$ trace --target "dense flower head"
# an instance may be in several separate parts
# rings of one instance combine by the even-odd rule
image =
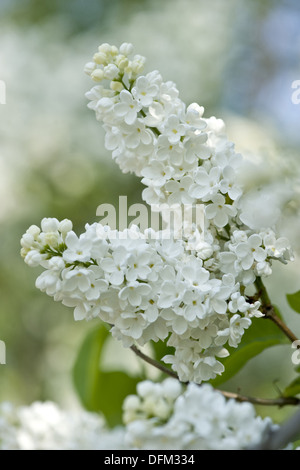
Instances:
[[[71,222],[44,218],[41,224],[44,231],[35,226],[29,228],[21,241],[22,247],[21,251],[26,263],[32,266],[40,265],[45,269],[36,279],[36,287],[67,306],[74,308],[74,320],[91,319],[97,317],[111,326],[111,333],[127,347],[136,344],[143,346],[149,341],[167,340],[174,349],[174,354],[162,358],[165,362],[170,363],[182,381],[192,380],[199,383],[210,379],[223,372],[224,367],[217,358],[227,356],[226,344],[237,348],[246,329],[250,327],[253,316],[261,317],[259,301],[253,302],[240,292],[250,279],[255,278],[255,271],[250,269],[256,256],[270,268],[270,260],[267,250],[256,246],[261,237],[255,238],[256,252],[248,249],[248,238],[246,234],[241,238],[235,231],[231,241],[222,242],[223,252],[211,252],[191,249],[189,238],[164,238],[162,231],[149,238],[149,231],[141,232],[137,226],[119,232],[97,223],[86,225],[86,230],[78,237],[72,229]],[[239,251],[241,263],[234,247],[241,247]],[[242,262],[247,263],[244,270]]]
[[[224,397],[207,384],[200,387],[191,383],[186,389],[177,380],[169,378],[160,383],[154,383],[149,380],[138,383],[136,395],[128,395],[123,404],[123,424],[109,430],[103,415],[80,410],[64,410],[52,402],[35,402],[28,406],[17,407],[8,402],[0,404],[0,450],[116,450],[165,449],[220,450],[238,450],[253,446],[262,439],[263,435],[275,427],[269,418],[263,419],[256,415],[254,407],[248,403],[238,403],[232,400],[226,401]]]
[[[247,295],[258,277],[271,275],[273,259],[285,263],[293,257],[288,240],[276,235],[276,227],[253,228],[252,224],[247,225],[243,187],[239,179],[243,159],[226,136],[223,121],[214,117],[204,118],[204,108],[194,102],[187,107],[180,98],[175,84],[170,81],[164,82],[159,72],[155,71],[142,75],[146,59],[133,53],[133,45],[124,42],[119,48],[104,43],[84,69],[97,84],[87,94],[89,105],[105,129],[105,145],[123,172],[134,172],[146,187],[143,192],[143,199],[151,206],[167,207],[165,216],[175,207],[201,207],[204,215],[203,228],[188,217],[183,218],[184,234],[180,237],[172,230],[167,238],[164,231],[142,230],[136,225],[120,232],[97,223],[86,225],[85,230],[79,237],[72,231],[72,222],[43,218],[41,228],[32,225],[23,236],[21,254],[29,266],[41,266],[46,270],[37,278],[36,286],[65,305],[74,308],[75,320],[98,318],[110,325],[112,334],[127,347],[136,344],[142,346],[149,341],[166,341],[175,352],[162,358],[178,375],[181,381],[190,381],[198,383],[212,379],[224,371],[224,366],[219,359],[228,355],[227,345],[236,348],[241,341],[244,333],[251,326],[252,318],[262,316],[258,299]]]
[[[246,403],[238,403],[233,400],[228,401],[218,392],[206,383],[200,387],[194,384],[189,384],[185,390],[175,379],[167,379],[161,383],[153,384],[150,380],[140,383],[136,395],[131,395],[126,398],[123,407],[126,427],[125,440],[126,444],[140,449],[162,449],[233,450],[241,449],[253,446],[262,439],[263,434],[271,428],[275,428],[270,419],[262,419],[256,415],[253,405]]]
[[[110,430],[107,425],[104,418],[100,415],[82,410],[63,410],[54,402],[46,401],[48,402],[35,402],[28,406],[22,406],[18,407],[9,402],[5,402],[0,405],[0,450],[84,450],[123,449],[124,435],[124,429],[121,427]]]

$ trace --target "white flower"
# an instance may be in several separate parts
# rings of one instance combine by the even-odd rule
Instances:
[[[207,205],[205,211],[205,215],[209,220],[213,220],[216,226],[219,228],[225,227],[229,221],[229,218],[234,216],[237,213],[233,206],[226,204],[225,198],[221,194],[217,194],[211,197],[212,203]]]
[[[269,232],[260,234],[263,236],[263,240],[268,256],[274,257],[276,258],[280,258],[284,260],[293,260],[293,256],[290,243],[288,239],[284,237],[279,237],[281,238],[276,239],[274,232],[269,231]]]
[[[132,282],[131,282],[120,290],[119,294],[119,298],[124,301],[128,301],[130,305],[135,306],[141,306],[143,297],[148,296],[149,296],[151,292],[151,288],[148,284],[142,283],[137,282],[139,281],[134,281]]]
[[[149,145],[152,143],[153,137],[152,131],[148,130],[144,124],[141,119],[138,118],[131,126],[122,125],[121,128],[122,132],[126,135],[124,140],[127,147],[131,149],[137,149],[141,143],[145,145]]]
[[[156,153],[158,160],[163,161],[167,160],[171,163],[169,164],[178,165],[182,164],[184,157],[185,153],[185,149],[181,141],[180,141],[175,144],[170,144],[168,137],[164,135],[159,135],[157,142],[157,151]]]
[[[161,242],[157,243],[156,247],[157,251],[163,258],[167,260],[171,263],[184,255],[184,247],[181,240],[174,240],[172,237],[168,239],[162,239]],[[164,270],[161,276],[166,280],[173,279],[171,272],[174,273],[174,271],[170,266],[166,265]]]
[[[111,258],[107,257],[100,261],[100,265],[105,273],[106,278],[111,284],[115,286],[119,286],[123,283],[126,269],[127,267],[127,263],[128,253],[125,247],[120,246],[115,249],[112,254]]]
[[[135,99],[139,102],[142,107],[146,107],[150,106],[155,98],[157,97],[159,89],[158,85],[149,80],[150,76],[142,76],[138,77],[132,90],[132,93]]]
[[[123,118],[126,124],[130,125],[134,123],[137,118],[137,115],[141,108],[141,105],[135,100],[130,92],[126,90],[122,90],[119,96],[119,101],[114,107],[114,112],[118,118]]]
[[[199,161],[197,160],[205,160],[210,157],[210,153],[209,149],[205,144],[207,139],[207,135],[203,133],[199,134],[194,134],[188,138],[184,139],[184,145],[186,152],[184,159],[189,163],[194,163]]]
[[[89,279],[90,283],[88,288],[84,293],[85,298],[89,301],[94,301],[99,299],[101,295],[105,292],[107,292],[109,285],[107,281],[103,279],[103,273],[102,269],[97,266],[91,266],[89,269]]]
[[[160,102],[155,101],[149,106],[148,111],[148,112],[144,118],[144,122],[147,126],[152,127],[156,127],[158,128],[163,122],[166,116],[166,110],[162,103]]]
[[[185,309],[180,307],[173,307],[172,309],[170,308],[163,309],[161,313],[162,318],[164,319],[168,328],[176,334],[180,336],[187,332],[189,325],[190,321],[185,314]]]
[[[160,98],[164,106],[168,108],[170,105],[170,109],[173,110],[176,108],[176,104],[179,105],[178,101],[178,97],[179,93],[174,82],[170,81],[165,82],[161,83],[160,90]],[[185,107],[183,103],[180,103],[181,109],[181,115],[183,111],[184,111]]]
[[[193,322],[197,318],[202,319],[206,317],[207,311],[206,305],[204,303],[204,294],[202,294],[198,291],[188,291],[184,295],[183,300],[186,306],[184,310],[184,316],[188,322]]]
[[[197,382],[206,381],[212,379],[214,379],[217,375],[221,375],[224,371],[224,366],[213,356],[206,356],[208,357],[199,358],[194,367],[195,369],[195,374],[197,378]]]
[[[248,241],[239,243],[235,248],[235,252],[239,259],[244,270],[246,270],[252,267],[254,261],[261,262],[265,260],[267,254],[266,254],[265,250],[261,247],[262,241],[261,237],[257,234],[252,234],[248,239]]]
[[[210,276],[208,271],[203,268],[201,260],[194,259],[189,263],[182,267],[181,272],[185,280],[189,282],[192,287],[197,290],[209,291],[209,285],[208,287],[207,282]]]
[[[192,183],[192,178],[189,176],[184,176],[180,181],[170,180],[165,185],[165,189],[169,194],[168,198],[168,202],[170,205],[175,204],[190,204],[193,202],[193,198],[189,194],[189,189]]]
[[[234,230],[232,236],[231,235],[231,240],[233,244],[237,244],[243,242],[247,242],[248,239],[247,232],[243,230]]]
[[[202,167],[200,167],[195,174],[194,181],[195,181],[191,186],[189,193],[192,197],[206,201],[211,200],[212,198],[217,192],[219,188],[220,171],[218,167],[214,167],[208,172]]]
[[[157,306],[157,300],[154,295],[155,300],[151,299],[149,299],[148,303],[145,305],[143,305],[143,316],[147,321],[148,323],[152,323],[156,321],[159,315],[159,310]]]
[[[42,255],[39,250],[31,249],[24,257],[24,259],[25,263],[29,265],[31,267],[36,267],[42,264],[43,261],[47,259],[47,255]]]
[[[66,269],[62,272],[63,286],[63,291],[68,293],[75,292],[80,294],[85,292],[89,289],[91,285],[91,281],[92,271],[86,268],[75,267],[74,269],[69,269],[71,268]]]
[[[107,150],[114,150],[118,148],[124,148],[124,146],[123,135],[119,128],[115,126],[108,128],[107,127],[107,131],[105,135],[105,146]]]
[[[231,299],[228,305],[229,311],[232,313],[242,312],[245,316],[247,314],[249,317],[254,316],[263,316],[263,314],[259,312],[260,302],[258,301],[251,303],[247,302],[244,296],[241,295],[240,292],[236,292],[231,295]]]
[[[251,324],[251,320],[248,318],[241,318],[241,315],[235,314],[230,320],[228,327],[218,332],[218,339],[214,340],[217,345],[222,345],[228,341],[230,346],[236,348],[240,342],[243,335],[245,329],[249,328]]]
[[[182,119],[188,126],[191,126],[197,129],[203,129],[206,127],[206,123],[202,118],[204,112],[204,108],[196,103],[191,103],[188,107],[184,116]]]
[[[91,241],[83,237],[79,238],[77,236],[73,231],[69,231],[65,239],[65,243],[68,248],[63,252],[63,256],[64,260],[68,263],[72,263],[76,261],[83,262],[90,261],[91,255],[91,248],[92,246]]]
[[[171,144],[175,144],[179,142],[182,136],[183,137],[186,133],[186,126],[182,123],[181,122],[178,116],[174,115],[170,115],[165,123],[163,127],[163,133],[167,136],[169,141]]]
[[[162,163],[158,161],[152,161],[149,166],[147,166],[143,169],[141,173],[144,178],[141,183],[145,184],[150,185],[149,180],[151,180],[151,185],[161,187],[172,177],[173,170],[171,167],[167,166]]]
[[[147,321],[141,313],[137,313],[128,309],[121,313],[120,317],[116,318],[115,325],[111,331],[114,337],[118,337],[118,329],[126,338],[124,340],[128,348],[135,340],[141,339],[143,332],[147,325]]]
[[[59,291],[60,281],[60,272],[55,270],[46,270],[40,274],[36,280],[35,285],[35,286],[43,292],[46,292],[48,296],[53,296]]]
[[[213,344],[214,340],[214,339],[217,335],[218,331],[218,328],[216,324],[212,323],[202,329],[198,328],[193,334],[193,338],[198,340],[199,344],[203,349],[207,349],[208,348]]]
[[[186,283],[179,281],[174,282],[170,281],[165,281],[162,285],[161,291],[158,302],[158,306],[161,308],[166,308],[179,305],[183,297],[186,287]]]
[[[227,300],[230,295],[232,290],[232,286],[224,285],[220,280],[214,279],[210,281],[211,285],[211,289],[209,293],[208,302],[211,308],[213,313],[217,313],[223,315],[227,312]]]
[[[130,282],[137,280],[138,278],[144,280],[151,274],[151,269],[149,265],[151,264],[151,258],[153,258],[153,252],[150,250],[144,250],[144,251],[136,253],[129,255],[127,263],[128,263],[128,267],[126,271],[126,279]]]
[[[239,198],[242,194],[242,190],[236,183],[236,178],[237,176],[235,171],[231,166],[227,166],[222,170],[223,176],[223,178],[221,179],[219,187],[221,192],[224,194],[228,194],[231,200],[235,200]]]
[[[110,97],[103,96],[105,97],[102,97],[97,101],[94,103],[92,100],[90,107],[94,108],[96,112],[96,116],[97,120],[102,120],[105,122],[110,122],[113,118],[114,114],[114,110],[115,100]]]
[[[24,233],[21,239],[21,245],[22,247],[20,253],[26,263],[28,264],[28,260],[26,260],[27,256],[31,251],[35,251],[36,253],[40,254],[40,244],[36,241],[34,240],[33,236],[27,233]]]
[[[163,199],[164,195],[164,193],[159,185],[158,187],[153,184],[152,184],[147,187],[147,188],[143,190],[142,195],[142,199],[147,202],[147,204],[156,206],[160,204]]]
[[[266,261],[261,261],[263,262],[257,262],[255,268],[255,274],[257,274],[257,276],[270,276],[272,273],[272,269],[270,263]]]

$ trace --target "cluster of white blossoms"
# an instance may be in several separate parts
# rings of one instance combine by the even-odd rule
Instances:
[[[192,383],[185,389],[177,380],[168,378],[161,383],[154,383],[147,380],[138,384],[137,395],[129,395],[125,400],[123,406],[123,425],[110,429],[101,415],[80,410],[70,411],[63,410],[53,402],[36,402],[29,406],[16,407],[9,403],[3,403],[0,407],[0,450],[110,450],[141,449],[232,450],[236,450],[250,447],[261,441],[265,432],[275,428],[270,419],[263,419],[256,415],[254,407],[248,403],[238,403],[233,400],[226,401],[224,397],[207,383],[200,387]]]
[[[103,417],[95,413],[87,412],[83,410],[67,411],[63,410],[56,404],[52,402],[35,402],[28,406],[17,407],[8,402],[3,402],[0,407],[0,450],[88,450],[123,449],[124,435],[124,429],[120,426],[112,430],[108,428]]]
[[[124,421],[126,425],[125,444],[140,449],[158,449],[227,450],[235,450],[249,448],[262,440],[263,435],[275,427],[270,418],[263,419],[256,415],[254,407],[249,403],[238,403],[233,400],[227,400],[207,383],[199,387],[195,384],[189,384],[185,390],[177,380],[168,378],[161,383],[154,383],[150,381],[141,382],[137,388],[137,395],[131,395],[126,398],[123,406],[124,410]]]
[[[150,205],[173,207],[204,207],[204,228],[191,221],[182,238],[175,237],[170,231],[169,239],[150,229],[142,232],[136,225],[120,232],[98,224],[86,225],[86,230],[79,237],[73,232],[71,221],[43,218],[40,228],[32,225],[23,236],[21,254],[30,266],[41,266],[46,269],[37,279],[36,286],[63,304],[74,308],[76,320],[99,317],[110,325],[112,334],[127,347],[136,344],[141,346],[150,341],[164,340],[174,349],[174,353],[162,358],[178,375],[180,380],[200,383],[214,378],[224,371],[224,365],[216,358],[228,355],[226,345],[237,347],[246,329],[250,327],[252,318],[261,316],[259,300],[247,297],[245,289],[253,284],[257,277],[271,275],[273,259],[285,262],[293,257],[286,238],[277,238],[273,227],[254,228],[243,209],[243,187],[237,182],[242,159],[224,135],[224,122],[215,118],[203,119],[203,108],[194,103],[187,107],[181,100],[174,82],[164,82],[158,71],[142,75],[145,59],[133,53],[133,45],[125,43],[119,48],[104,43],[84,70],[98,83],[88,94],[90,108],[94,109],[106,132],[105,144],[122,170],[136,173],[145,185],[142,198]]]

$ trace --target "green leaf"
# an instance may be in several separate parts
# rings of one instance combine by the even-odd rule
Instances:
[[[300,394],[300,376],[295,379],[287,386],[283,392],[283,396],[286,397],[291,397]]]
[[[106,372],[101,370],[100,366],[103,347],[110,334],[104,325],[102,325],[88,333],[80,349],[73,368],[73,379],[76,390],[84,407],[89,411],[100,412],[104,414],[109,425],[114,426],[122,422],[122,404],[126,396],[136,392],[136,386],[141,378],[132,377],[121,371],[116,371]]]
[[[293,294],[287,294],[286,297],[288,302],[290,306],[295,312],[300,313],[300,291],[297,292]]]
[[[99,374],[99,377],[97,389],[97,400],[95,403],[95,411],[99,411],[104,414],[108,423],[111,427],[115,427],[117,425],[122,424],[122,407],[125,397],[131,394],[136,394],[136,387],[141,378],[136,377],[132,377],[121,371],[114,371],[110,372],[103,372]]]
[[[86,338],[85,338],[77,356],[73,369],[73,378],[76,389],[83,404],[88,410],[96,410],[98,387],[98,380],[100,359],[103,347],[109,334],[108,330],[102,325],[87,334]]]
[[[243,368],[248,361],[258,355],[266,349],[276,345],[289,343],[287,339],[281,330],[270,320],[262,318],[252,318],[252,325],[246,330],[238,347],[234,348],[226,346],[230,354],[228,357],[219,360],[223,363],[225,370],[221,376],[218,376],[210,382],[213,386],[218,386],[231,378]],[[278,316],[280,316],[278,309],[274,307]]]

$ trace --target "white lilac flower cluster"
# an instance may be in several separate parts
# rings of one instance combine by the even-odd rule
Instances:
[[[160,384],[147,381],[139,383],[137,387],[137,395],[131,395],[126,398],[123,405],[124,413],[123,419],[126,425],[125,444],[140,449],[157,449],[228,450],[235,450],[249,448],[260,442],[265,432],[275,428],[270,418],[263,419],[256,415],[254,407],[249,403],[238,403],[233,400],[226,400],[222,394],[216,391],[208,384],[204,384],[200,387],[195,384],[189,384],[185,390],[177,380],[168,378]]]
[[[271,275],[273,258],[285,262],[292,257],[289,242],[283,238],[277,238],[273,228],[254,229],[242,209],[243,189],[238,183],[238,174],[242,159],[224,134],[224,122],[215,118],[203,119],[203,108],[196,104],[187,106],[181,101],[174,82],[164,82],[158,71],[141,75],[145,59],[133,53],[133,45],[125,43],[119,48],[104,43],[84,70],[98,83],[87,95],[99,121],[103,123],[106,132],[105,145],[124,172],[135,172],[146,186],[142,196],[148,204],[169,207],[204,207],[204,228],[192,221],[184,220],[184,224],[191,224],[180,239],[170,232],[169,239],[150,229],[143,232],[134,226],[120,233],[100,224],[86,225],[86,231],[78,237],[72,230],[72,224],[69,220],[43,219],[41,227],[31,226],[23,236],[21,254],[30,266],[41,266],[46,269],[37,279],[36,286],[58,301],[75,309],[75,320],[98,317],[111,325],[111,333],[127,347],[135,343],[142,346],[149,341],[167,340],[169,346],[174,347],[174,353],[161,359],[170,364],[181,380],[199,383],[213,378],[224,371],[224,365],[216,358],[228,355],[226,345],[237,347],[253,316],[261,316],[259,300],[247,297],[245,289],[253,284],[257,277]]]
[[[31,226],[21,240],[23,257],[30,266],[41,266],[45,269],[36,279],[36,287],[69,307],[73,307],[76,320],[89,319],[97,317],[112,326],[111,331],[114,336],[122,341],[124,346],[128,347],[135,343],[142,346],[150,340],[165,340],[169,335],[168,344],[175,348],[174,356],[165,356],[164,361],[171,363],[182,381],[192,380],[199,383],[203,380],[208,380],[223,372],[223,366],[215,357],[227,355],[224,343],[237,346],[246,328],[250,327],[252,315],[259,315],[257,302],[250,305],[241,294],[232,274],[223,274],[219,279],[204,267],[202,259],[187,251],[183,240],[162,239],[152,232],[153,238],[133,227],[121,233],[96,223],[86,226],[86,231],[78,237],[73,231],[71,221],[44,218],[40,227]]]
[[[177,380],[168,378],[161,383],[154,383],[147,380],[138,384],[137,395],[128,395],[123,404],[123,424],[109,430],[102,415],[81,410],[63,410],[54,402],[36,402],[28,406],[15,407],[10,403],[2,403],[0,407],[0,450],[86,450],[163,449],[222,450],[241,449],[253,446],[262,439],[264,433],[275,427],[269,418],[263,419],[256,415],[253,405],[246,403],[241,404],[232,400],[226,401],[224,397],[207,383],[199,387],[192,383],[185,389]]]
[[[108,428],[103,417],[95,413],[87,412],[83,410],[73,410],[67,411],[63,410],[56,404],[52,402],[35,402],[28,406],[17,407],[7,402],[3,402],[0,407],[0,450],[84,450],[123,449],[124,435],[124,429],[120,426],[112,430]]]

